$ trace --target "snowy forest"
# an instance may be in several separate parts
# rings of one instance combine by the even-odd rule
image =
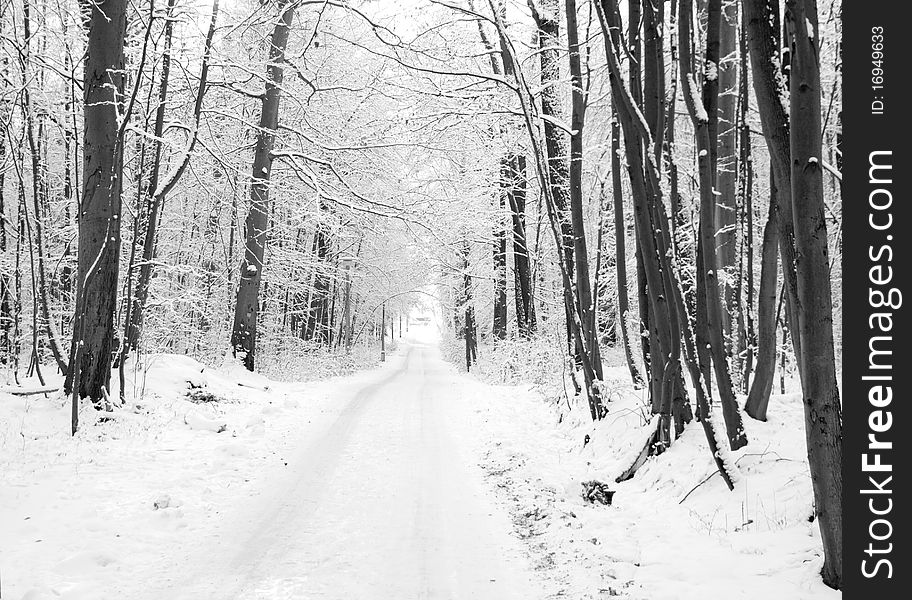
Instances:
[[[125,598],[249,599],[587,598],[837,598],[842,579],[841,222],[841,1],[825,0],[0,0],[0,597],[25,600]]]

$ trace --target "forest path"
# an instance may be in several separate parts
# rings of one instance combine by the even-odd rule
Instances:
[[[176,580],[184,580],[159,598],[414,600],[425,599],[532,599],[538,596],[518,540],[511,536],[509,517],[494,505],[470,448],[462,441],[478,416],[459,399],[459,377],[431,347],[418,344],[409,346],[400,365],[379,371],[378,379],[357,391],[327,428],[304,444],[297,456],[290,459],[288,477],[249,507],[234,533],[227,527],[218,538],[199,546],[206,555],[191,563]]]

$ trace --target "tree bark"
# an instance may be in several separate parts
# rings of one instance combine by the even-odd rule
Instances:
[[[530,337],[536,329],[536,316],[532,293],[532,282],[530,261],[527,241],[525,212],[526,204],[526,156],[515,155],[510,161],[511,169],[510,185],[508,197],[510,203],[513,231],[512,243],[513,247],[516,305],[516,312],[519,332],[522,337]]]
[[[537,24],[541,83],[541,110],[544,117],[544,127],[548,180],[560,231],[564,269],[572,282],[575,277],[574,236],[570,214],[568,150],[564,133],[554,122],[562,117],[561,104],[556,85],[560,82],[559,50],[561,46],[557,0],[543,0],[541,10],[533,10],[533,17]],[[578,363],[581,349],[574,340],[572,331],[575,308],[572,290],[564,288],[565,317],[567,322],[568,348]]]
[[[760,287],[758,297],[757,356],[755,373],[749,391],[745,407],[747,414],[757,420],[765,421],[775,373],[777,344],[776,335],[776,310],[778,253],[778,214],[775,198],[776,194],[775,177],[770,177],[771,190],[769,216],[764,231],[761,252],[761,264]]]
[[[754,304],[754,209],[753,205],[754,179],[753,156],[748,118],[750,106],[749,83],[749,53],[747,45],[745,20],[743,10],[741,14],[738,53],[738,61],[740,72],[738,85],[739,105],[738,130],[739,136],[739,213],[743,226],[743,240],[738,282],[735,298],[738,304],[739,342],[737,346],[739,359],[743,359],[743,368],[741,372],[742,386],[744,393],[748,393],[755,358],[756,340]],[[771,197],[774,206],[775,199]]]
[[[660,221],[655,218],[659,213],[657,207],[661,202],[661,184],[655,161],[645,161],[644,148],[652,149],[646,142],[651,139],[649,127],[642,117],[632,93],[623,86],[615,46],[620,46],[618,29],[620,21],[616,2],[603,2],[598,14],[603,30],[609,64],[613,101],[622,126],[634,207],[638,246],[648,289],[649,312],[656,341],[655,346],[651,346],[652,355],[661,358],[653,361],[650,374],[652,407],[654,413],[662,415],[656,447],[659,452],[669,441],[667,434],[670,425],[672,398],[679,367],[678,354],[680,338],[675,338],[675,307],[669,303],[673,297],[666,278],[671,275],[667,267],[668,253],[662,251],[663,240]]]
[[[733,481],[729,470],[731,466],[726,464],[717,450],[714,428],[708,416],[711,408],[707,398],[707,388],[697,363],[682,293],[676,278],[674,266],[670,261],[670,253],[667,246],[660,255],[664,269],[664,274],[653,265],[645,270],[655,291],[669,285],[668,294],[652,294],[659,323],[670,323],[667,302],[672,301],[680,314],[683,335],[688,358],[688,367],[697,390],[698,412],[702,416],[701,421],[713,458],[728,488],[733,488]],[[596,7],[605,43],[612,85],[614,102],[622,121],[628,154],[641,152],[642,144],[629,143],[631,138],[649,138],[647,124],[636,115],[634,98],[621,84],[621,70],[617,56],[619,51],[618,30],[620,21],[616,1],[602,0]],[[669,394],[673,393],[678,359],[675,353],[680,351],[680,345],[670,339],[669,362],[673,368],[667,371],[665,379],[668,384]],[[635,198],[648,198],[642,171],[628,168]],[[661,215],[660,181],[655,162],[648,162],[648,176]],[[681,20],[693,18],[689,12],[681,11]],[[650,439],[649,444],[653,444],[656,437],[662,430],[661,426]],[[680,38],[689,45],[689,21],[687,35]],[[639,213],[635,210],[635,214],[641,221],[648,212]],[[689,53],[682,53],[682,59],[689,59]]]
[[[719,53],[717,57],[718,83],[718,155],[716,165],[717,180],[715,185],[717,196],[714,208],[718,272],[723,301],[721,305],[723,330],[728,339],[729,348],[735,348],[733,321],[738,303],[734,284],[737,254],[736,204],[738,184],[737,159],[737,131],[738,69],[737,53],[738,9],[737,0],[722,0],[720,9]]]
[[[606,412],[601,400],[601,388],[596,384],[598,380],[593,362],[588,352],[588,339],[583,333],[581,308],[577,298],[572,273],[567,270],[567,263],[573,264],[572,258],[568,258],[565,232],[566,214],[562,218],[554,195],[553,176],[550,166],[551,151],[547,149],[547,125],[554,122],[538,111],[530,88],[521,70],[516,70],[517,92],[535,160],[536,172],[547,212],[548,220],[558,253],[558,264],[563,288],[566,322],[575,364],[581,368],[586,383],[590,410],[594,419],[601,419]],[[556,40],[556,16],[552,12],[544,19],[534,4],[530,3],[536,23],[548,24],[548,31],[544,34],[539,30],[539,44],[545,44],[544,37]],[[540,119],[546,123],[546,143],[542,143],[538,133]],[[499,33],[504,37],[504,27],[502,18],[495,9],[495,20]],[[505,47],[515,65],[516,59],[515,50],[510,41],[506,40]],[[553,87],[554,80],[550,80],[543,88]],[[555,7],[551,1],[547,7],[551,12]]]
[[[614,220],[616,282],[618,298],[618,319],[626,361],[632,382],[636,388],[642,388],[644,381],[634,358],[628,331],[629,298],[626,263],[626,231],[623,207],[623,195],[621,174],[620,145],[620,126],[617,115],[613,115],[611,127],[611,165]]]
[[[779,54],[780,45],[778,0],[742,1],[742,8],[745,12],[746,30],[750,52],[753,84],[765,140],[769,151],[771,168],[776,184],[777,194],[776,198],[777,222],[779,234],[779,250],[785,285],[786,315],[796,361],[800,369],[802,352],[796,317],[798,313],[797,279],[794,243],[794,226],[791,213],[792,204],[789,138],[789,117],[784,101],[787,89]]]
[[[273,158],[272,154],[278,122],[281,88],[284,72],[285,51],[297,4],[288,0],[282,0],[280,4],[280,15],[271,35],[267,66],[266,90],[261,102],[261,114],[253,162],[251,188],[251,204],[245,225],[245,256],[241,266],[231,343],[234,355],[240,357],[248,370],[254,370],[261,283],[269,218],[269,186]]]
[[[650,0],[645,0],[643,4],[643,102],[644,112],[653,140],[653,153],[657,164],[661,170],[663,140],[665,132],[665,96],[666,92],[664,54],[664,4],[660,2],[655,3]]]
[[[583,85],[575,0],[565,0],[571,84],[571,123],[569,181],[571,223],[573,235],[577,298],[579,303],[582,332],[587,339],[587,349],[596,380],[601,380],[603,376],[590,275],[584,217],[582,182],[583,168],[583,133],[585,121],[586,103],[585,91]],[[599,410],[593,409],[593,414],[597,414]]]
[[[331,265],[329,259],[331,242],[329,235],[329,229],[323,221],[326,210],[321,200],[320,205],[320,217],[314,237],[313,248],[314,268],[313,287],[308,308],[308,315],[306,320],[303,338],[309,341],[316,341],[322,343],[328,342],[331,278]]]
[[[642,108],[652,143],[650,148],[644,139],[644,150],[651,151],[656,171],[661,172],[662,159],[665,131],[665,101],[664,20],[664,4],[643,0],[642,7],[643,34],[642,73],[643,97]],[[683,391],[683,385],[678,386],[679,375],[673,375],[674,386],[669,388],[666,379],[671,371],[680,372],[680,334],[677,311],[671,304],[669,311],[671,337],[662,343],[658,343],[658,332],[655,326],[650,328],[651,341],[650,346],[663,348],[662,355],[651,357],[656,367],[651,374],[657,388],[653,398],[653,411],[662,415],[660,442],[670,444],[670,416],[676,406],[683,406],[687,398],[676,396],[677,391]],[[654,198],[650,203],[654,241],[661,265],[666,261],[664,255],[671,244],[664,207],[660,206],[659,191],[656,185],[650,184]],[[668,275],[663,265],[664,290],[671,291]],[[677,421],[682,428],[686,419],[682,417]]]
[[[471,275],[469,272],[470,264],[469,260],[470,250],[469,243],[464,240],[462,251],[463,286],[462,293],[462,306],[464,310],[463,332],[463,336],[465,343],[465,356],[466,372],[470,371],[472,366],[477,360],[477,329],[475,319],[474,308],[472,300],[472,288]]]
[[[651,304],[640,238],[642,234],[635,218],[634,220],[636,269],[640,348],[647,377],[650,383],[651,397],[657,402],[658,379],[653,364],[653,347],[657,342],[651,323]],[[641,24],[641,0],[629,0],[628,4],[627,47],[629,53],[628,76],[628,85],[631,97],[638,107],[643,111],[642,69],[643,67],[640,30]],[[620,47],[621,25],[620,18],[618,14],[618,25],[613,30],[613,43]],[[628,165],[628,169],[634,168],[643,171],[643,164]],[[628,162],[639,159],[628,153],[626,157]]]
[[[8,364],[13,358],[13,345],[12,332],[14,320],[13,309],[13,295],[14,291],[10,270],[6,264],[0,264],[0,364]],[[12,111],[5,91],[0,96],[0,121],[4,129],[3,133],[0,137],[0,164],[5,164],[8,156],[7,147],[7,138],[12,118]],[[11,224],[5,215],[7,206],[5,193],[6,169],[0,169],[0,253],[5,254],[7,250],[7,227]],[[8,67],[8,59],[4,58],[0,70],[0,80],[5,82],[9,81]],[[6,20],[0,20],[0,34],[5,34]]]
[[[722,323],[723,316],[718,279],[718,269],[716,253],[715,197],[712,155],[715,147],[712,115],[716,114],[718,99],[718,80],[712,72],[719,61],[719,29],[721,18],[721,0],[709,0],[708,5],[707,43],[702,108],[697,105],[693,74],[689,68],[692,3],[688,0],[682,0],[679,23],[682,54],[680,63],[682,70],[681,76],[685,100],[693,125],[697,148],[700,190],[700,206],[699,247],[702,253],[703,264],[698,266],[698,273],[703,275],[704,283],[707,333],[718,390],[730,446],[734,450],[743,447],[747,442],[729,371],[728,358]]]
[[[66,389],[74,393],[73,432],[77,425],[76,398],[88,398],[100,406],[110,385],[120,248],[120,224],[123,151],[119,128],[119,116],[124,83],[124,48],[127,2],[123,0],[106,0],[89,6],[88,35],[84,72],[84,103],[83,190],[78,213],[78,240],[77,297]]]
[[[351,307],[352,287],[352,261],[349,257],[343,260],[344,277],[343,300],[343,310],[340,328],[340,333],[337,339],[337,345],[342,344],[347,352],[350,349],[352,337],[352,311]]]
[[[842,582],[842,416],[836,373],[830,269],[822,171],[821,98],[818,15],[815,0],[788,0],[785,14],[792,42],[790,98],[790,132],[792,203],[796,245],[798,296],[800,309],[798,321],[802,352],[800,369],[805,412],[807,447],[815,500],[815,509],[824,549],[823,581],[837,590]]]
[[[493,301],[493,319],[492,334],[495,339],[505,339],[507,334],[507,266],[506,255],[507,251],[506,228],[503,216],[509,193],[511,174],[510,157],[503,157],[501,160],[499,186],[496,203],[494,208],[493,229],[493,270],[494,278]]]

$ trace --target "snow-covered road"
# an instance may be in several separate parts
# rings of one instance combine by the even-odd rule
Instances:
[[[606,372],[614,397],[611,418],[593,426],[583,405],[562,413],[569,399],[545,396],[527,386],[498,385],[486,379],[482,365],[469,377],[443,359],[431,336],[416,333],[379,367],[320,381],[282,383],[247,371],[232,361],[213,368],[177,354],[148,356],[136,371],[129,404],[107,416],[84,408],[84,426],[75,438],[69,435],[69,403],[62,395],[0,396],[0,597],[12,600],[541,600],[545,598],[657,600],[792,598],[799,600],[834,600],[839,594],[820,583],[820,542],[811,512],[800,397],[776,397],[776,413],[769,423],[748,423],[757,448],[741,455],[742,484],[731,494],[717,477],[700,428],[690,427],[673,449],[646,463],[634,479],[617,486],[612,506],[586,504],[580,493],[581,481],[611,482],[642,446],[641,396],[629,386],[625,367]],[[196,404],[187,393],[209,392],[218,400]],[[712,577],[705,576],[705,564],[717,565]]]
[[[491,503],[475,458],[463,440],[475,414],[453,394],[453,372],[431,348],[413,344],[395,368],[377,371],[377,379],[358,390],[321,432],[308,436],[297,454],[288,460],[287,476],[249,504],[209,540],[198,540],[196,556],[189,556],[164,589],[150,589],[151,597],[175,599],[411,599],[533,599],[541,595],[525,566],[525,556],[518,541],[510,535],[510,519]]]

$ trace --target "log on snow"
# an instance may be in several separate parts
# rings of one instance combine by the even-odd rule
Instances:
[[[40,387],[34,388],[10,387],[0,387],[0,393],[5,393],[13,395],[22,396],[53,393],[59,391],[61,387],[47,386]]]

